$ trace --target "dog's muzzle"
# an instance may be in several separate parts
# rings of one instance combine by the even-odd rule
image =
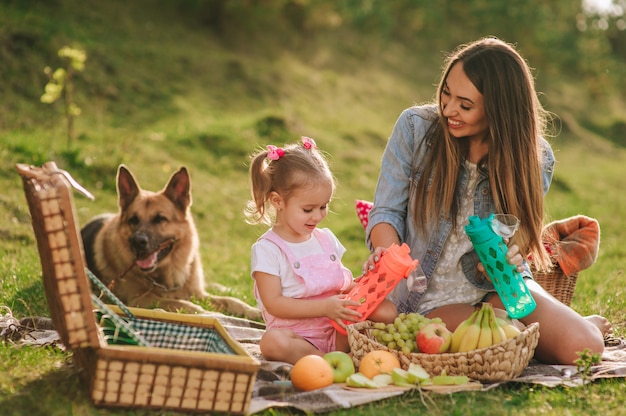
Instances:
[[[145,234],[135,234],[131,240],[131,245],[136,254],[136,259],[135,263],[142,271],[147,272],[153,271],[157,267],[158,263],[170,253],[173,247],[175,240],[172,238],[166,240],[162,242],[153,250],[148,251],[149,239]]]

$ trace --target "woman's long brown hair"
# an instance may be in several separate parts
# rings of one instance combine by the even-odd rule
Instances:
[[[521,220],[520,227],[513,239],[525,255],[531,256],[536,267],[541,270],[550,267],[550,260],[541,242],[541,232],[544,224],[542,168],[543,150],[539,139],[545,134],[547,115],[538,99],[534,86],[534,81],[527,63],[511,45],[496,38],[486,38],[462,46],[448,58],[437,92],[439,119],[429,130],[429,143],[433,148],[424,164],[424,172],[414,189],[414,204],[415,220],[419,229],[430,229],[429,219],[436,218],[435,225],[441,220],[441,215],[455,218],[459,208],[457,198],[457,179],[461,164],[468,154],[468,142],[450,136],[439,100],[449,71],[455,64],[462,62],[465,74],[484,97],[485,114],[489,127],[486,139],[488,143],[488,154],[479,164],[479,168],[487,170],[492,194],[497,212],[514,214]],[[438,192],[427,192],[434,189]]]

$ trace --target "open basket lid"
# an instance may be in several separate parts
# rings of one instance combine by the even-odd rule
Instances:
[[[71,186],[90,197],[92,196],[73,180],[68,173],[57,168],[55,162],[47,162],[41,168],[17,163],[16,168],[23,180],[24,190],[29,207],[40,258],[45,292],[52,319],[64,345],[71,349],[90,347],[101,347],[106,344],[99,334],[90,293],[90,284],[85,270],[86,266],[82,241],[77,224]]]

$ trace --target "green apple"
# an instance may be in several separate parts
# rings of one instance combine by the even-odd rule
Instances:
[[[408,371],[401,368],[394,368],[391,374],[394,385],[401,387],[415,387],[416,384],[409,382],[409,376]]]
[[[377,388],[380,386],[371,379],[364,375],[363,373],[358,372],[349,376],[346,380],[346,385],[350,387],[369,388]]]
[[[347,353],[340,351],[335,351],[327,353],[323,356],[324,360],[329,363],[332,369],[333,373],[333,383],[341,383],[346,381],[349,376],[355,373],[355,367],[351,357]]]
[[[385,387],[389,385],[393,384],[393,379],[391,375],[386,373],[382,373],[375,376],[374,376],[372,380],[380,387]]]
[[[410,363],[408,370],[408,381],[411,383],[422,383],[430,379],[430,375],[420,364]]]
[[[432,378],[432,383],[435,385],[460,385],[469,384],[470,381],[469,377],[463,375],[455,376],[447,375],[445,368],[441,374]]]

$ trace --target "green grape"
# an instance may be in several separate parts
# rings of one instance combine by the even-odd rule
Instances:
[[[398,325],[397,324],[397,328],[400,333],[407,332],[408,332],[409,329],[407,325],[403,322]]]
[[[378,330],[385,330],[386,328],[386,324],[381,322],[378,322],[374,323],[373,327]]]
[[[436,318],[430,319],[425,317],[418,313],[400,313],[394,320],[394,322],[389,324],[378,323],[374,323],[370,334],[380,343],[387,346],[388,348],[397,350],[407,354],[418,352],[418,349],[415,340],[417,334],[422,327],[431,322],[441,322],[441,318]]]

